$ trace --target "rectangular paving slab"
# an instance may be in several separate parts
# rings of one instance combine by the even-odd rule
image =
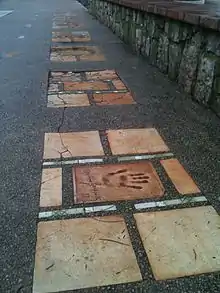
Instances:
[[[75,203],[90,202],[113,201],[140,199],[159,197],[163,196],[164,192],[163,186],[156,172],[151,163],[147,162],[138,162],[140,163],[117,164],[112,165],[88,166],[77,167],[73,168],[73,180],[75,188]]]
[[[88,156],[95,156],[104,155],[104,153],[100,139],[98,131],[90,131],[88,132],[80,132],[58,133],[45,133],[44,146],[44,159],[50,159],[61,158],[61,156],[65,158],[71,157]]]
[[[116,155],[127,154],[151,153],[165,152],[169,151],[169,149],[155,128],[143,128],[141,129],[127,129],[111,130],[107,131],[107,134],[111,149],[112,153]]]
[[[33,289],[33,293],[58,292],[68,290],[130,282],[138,281],[142,279],[125,223],[122,216],[106,216],[97,218],[84,218],[65,220],[42,222],[38,224],[36,253],[35,258],[34,282]]]
[[[98,47],[94,46],[57,46],[51,48],[50,60],[52,61],[59,62],[65,62],[86,61],[104,61],[105,59],[104,55],[102,54],[100,49]]]
[[[87,42],[91,40],[91,38],[88,32],[86,31],[78,31],[72,32],[54,31],[56,32],[52,32],[52,41],[55,42],[62,42],[66,43],[75,42]]]
[[[157,280],[162,280],[212,272],[220,270],[220,217],[216,212],[212,206],[202,206],[204,207],[187,208],[165,211],[139,213],[135,214],[135,217],[140,235],[153,271],[154,275]]]

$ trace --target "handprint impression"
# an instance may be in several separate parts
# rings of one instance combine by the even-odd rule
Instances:
[[[102,178],[104,184],[108,186],[112,186],[123,187],[141,190],[142,188],[143,190],[143,184],[145,183],[149,183],[149,181],[150,177],[144,173],[129,173],[129,170],[125,169],[122,169],[115,172],[108,173],[104,176]]]

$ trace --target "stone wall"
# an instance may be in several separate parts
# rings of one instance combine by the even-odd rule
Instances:
[[[214,30],[205,28],[159,15],[131,8],[108,1],[94,0],[90,0],[89,8],[90,12],[106,25],[125,42],[130,44],[137,53],[147,57],[150,63],[158,68],[172,80],[177,81],[179,85],[187,94],[191,95],[194,99],[208,107],[211,107],[220,117],[220,33]]]

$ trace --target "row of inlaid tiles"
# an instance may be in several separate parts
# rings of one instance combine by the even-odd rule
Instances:
[[[138,281],[142,280],[144,276],[139,267],[140,263],[136,259],[135,247],[129,229],[129,225],[122,216],[111,215],[111,216],[96,217],[47,221],[38,223],[33,292],[38,293],[55,292]],[[136,225],[147,255],[143,262],[149,262],[155,279],[160,280],[216,271],[220,269],[220,249],[218,242],[220,224],[219,217],[211,206],[189,208],[168,211],[137,213],[134,214]],[[138,163],[73,167],[73,181],[75,185],[75,202],[127,199],[142,196],[163,195],[164,190],[156,171],[150,162],[145,161]],[[50,86],[47,106],[64,107],[70,106],[89,105],[87,91],[104,91],[107,83],[109,91],[118,90],[113,82],[114,78],[106,80],[105,84],[98,83],[94,75],[90,82],[87,73],[78,75],[81,80],[76,80],[77,75],[72,73],[55,73],[49,81]],[[87,156],[104,156],[104,152],[98,131],[75,133],[46,133],[44,145],[44,159],[50,160],[54,159]],[[116,155],[166,152],[170,150],[155,129],[129,129],[125,130],[110,130],[106,132],[112,154]],[[62,205],[62,168],[43,169],[41,187],[40,206]],[[176,159],[161,160],[162,165],[178,191],[186,194],[200,191],[192,179]],[[51,59],[57,61],[104,60],[97,47],[77,47],[64,47],[52,48]],[[56,17],[53,28],[74,28],[82,25],[76,24],[71,16]],[[72,33],[67,35],[53,32],[53,40],[63,42],[76,41],[76,38],[83,38],[81,34]],[[110,96],[100,98],[109,104]],[[132,98],[127,89],[122,89],[128,93],[130,102]],[[93,95],[94,102],[99,104],[99,100]],[[84,33],[84,38],[88,40],[89,35]],[[57,76],[59,81],[53,83]],[[149,267],[148,275],[152,275]],[[96,76],[106,74],[102,72]]]
[[[122,216],[113,215],[109,216],[71,219],[40,222],[38,225],[33,292],[44,293],[115,284],[137,281],[141,281],[143,277],[134,253],[135,248],[131,242],[126,223]],[[155,280],[161,280],[217,271],[220,270],[220,247],[219,243],[220,233],[220,218],[211,206],[202,206],[204,207],[186,208],[166,211],[137,213],[133,214],[147,257],[142,259],[142,263],[149,261]],[[151,274],[150,269],[146,273],[149,278]]]
[[[85,203],[130,200],[145,199],[162,198],[165,194],[165,189],[156,171],[151,162],[147,161],[142,161],[142,162],[122,164],[107,164],[95,166],[77,166],[72,168],[72,203]],[[62,190],[66,187],[62,185],[62,168],[44,168],[42,174],[40,198],[40,206],[45,207],[62,206]],[[195,183],[179,162],[177,159],[168,159],[160,161],[176,189],[181,195],[190,195],[201,192]]]
[[[130,104],[135,104],[135,102],[130,91],[122,81],[117,73],[113,70],[101,70],[103,71],[83,72],[50,72],[49,78],[48,99],[48,107],[69,107],[88,106],[91,104],[99,105]]]
[[[72,182],[72,186],[74,186],[75,203],[103,201],[132,200],[146,198],[158,198],[163,196],[165,191],[162,183],[156,171],[150,162],[144,161],[145,162],[121,164],[108,164],[96,166],[83,166],[73,167]],[[63,133],[46,133],[44,144],[44,159],[59,159],[61,156],[67,158],[85,156],[105,156],[98,130],[87,132]],[[107,131],[107,136],[111,150],[114,155],[120,155],[146,153],[161,153],[169,151],[169,149],[155,128],[144,128],[142,129],[134,129],[112,130]],[[45,168],[42,173],[41,196],[41,207],[61,205],[62,197],[62,168]],[[181,194],[189,194],[201,192],[192,179],[184,169],[177,159],[169,159],[160,161],[177,190]]]

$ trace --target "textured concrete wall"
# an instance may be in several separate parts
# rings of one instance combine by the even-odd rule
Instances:
[[[102,22],[110,28],[125,42],[130,44],[137,53],[147,57],[150,63],[156,66],[171,79],[177,81],[181,88],[199,102],[212,109],[220,116],[220,38],[219,33],[212,30],[202,28],[154,14],[145,12],[122,6],[107,1],[95,0],[90,0],[89,10],[94,15]]]

